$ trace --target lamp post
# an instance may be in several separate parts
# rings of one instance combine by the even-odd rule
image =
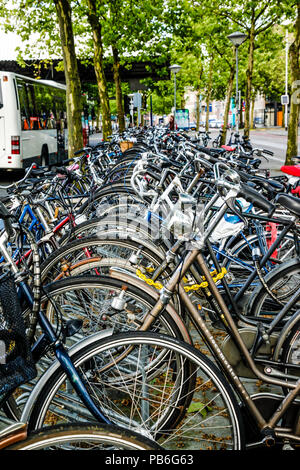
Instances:
[[[285,115],[284,113],[285,119],[285,129],[287,132],[288,128],[288,103],[287,99],[288,95],[288,56],[289,48],[288,35],[288,31],[286,31],[286,38],[285,57],[285,93],[286,97],[285,102],[286,100],[285,107]]]
[[[176,74],[180,71],[182,67],[179,65],[175,64],[169,67],[174,76],[174,130],[176,130]]]
[[[247,36],[246,34],[239,32],[235,32],[227,36],[235,47],[236,57],[236,132],[240,131],[239,130],[239,94],[238,73],[238,49],[241,44],[246,40]]]
[[[130,99],[130,110],[131,122],[133,128],[134,125],[134,112],[133,114],[134,108],[133,99],[134,95],[133,94],[129,94],[128,96]]]

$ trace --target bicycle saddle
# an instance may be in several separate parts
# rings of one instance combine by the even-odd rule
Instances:
[[[277,203],[288,209],[291,212],[297,216],[300,217],[300,199],[290,195],[283,193],[281,193],[276,196],[275,201]]]
[[[285,188],[284,189],[284,185],[276,181],[272,180],[268,180],[260,176],[255,176],[250,179],[251,182],[255,183],[263,188],[268,191],[271,190],[272,192],[274,191],[279,192],[283,192]]]
[[[282,172],[283,172],[292,176],[300,177],[300,164],[296,165],[285,165],[280,168]]]
[[[233,147],[226,145],[222,145],[222,148],[226,151],[234,151],[235,149],[235,147]]]

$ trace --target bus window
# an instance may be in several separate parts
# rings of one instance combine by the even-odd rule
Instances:
[[[17,80],[17,84],[19,96],[20,108],[21,112],[21,116],[22,130],[26,131],[30,129],[30,112],[28,96],[26,87],[24,82],[18,79]]]

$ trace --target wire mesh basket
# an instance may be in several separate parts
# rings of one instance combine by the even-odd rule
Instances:
[[[23,318],[13,275],[10,273],[5,273],[0,276],[0,403],[14,390],[20,385],[29,381],[36,377],[37,371],[31,354],[30,345],[26,335],[25,323]]]

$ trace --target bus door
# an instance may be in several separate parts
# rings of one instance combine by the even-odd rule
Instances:
[[[3,108],[2,86],[1,78],[0,80],[0,157],[4,156],[5,154],[6,149],[5,140],[5,122]]]

